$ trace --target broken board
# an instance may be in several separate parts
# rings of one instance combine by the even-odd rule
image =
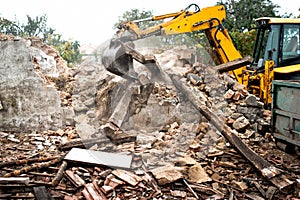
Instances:
[[[131,167],[132,157],[131,155],[124,155],[120,154],[112,153],[97,151],[90,150],[77,148],[72,148],[70,152],[68,153],[64,159],[68,161],[75,162],[79,162],[89,164],[106,166],[120,168],[129,168]]]

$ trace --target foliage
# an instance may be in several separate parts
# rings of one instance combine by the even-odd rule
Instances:
[[[45,15],[38,17],[33,18],[27,15],[27,24],[21,24],[17,21],[11,21],[4,18],[0,18],[0,33],[17,36],[26,37],[40,37],[46,44],[54,46],[59,52],[63,59],[67,62],[70,67],[73,64],[81,62],[81,56],[79,50],[80,45],[78,41],[70,41],[62,39],[62,35],[54,33],[55,29],[47,26],[47,16]]]
[[[230,35],[233,41],[235,46],[241,54],[243,56],[252,55],[253,51],[253,46],[256,39],[256,33],[257,33],[256,29],[252,29],[252,30],[245,32],[234,31],[230,33]]]
[[[263,16],[272,17],[278,16],[276,13],[276,9],[280,7],[279,6],[275,4],[273,4],[271,0],[226,0],[223,4],[223,1],[217,3],[225,5],[226,9],[226,15],[227,13],[226,20],[226,26],[229,31],[239,31],[241,32],[250,30],[254,28],[255,26],[255,19]]]
[[[127,11],[120,16],[118,18],[118,22],[114,24],[114,29],[117,28],[120,23],[125,22],[138,20],[150,18],[153,16],[153,11],[147,10],[149,11],[144,10],[132,9],[129,11]],[[156,21],[146,20],[147,21],[142,21],[138,23],[138,25],[140,29],[144,29],[155,25],[159,23],[160,22]]]
[[[252,49],[253,49],[256,37],[255,23],[255,19],[266,16],[269,17],[278,17],[276,9],[280,7],[276,4],[273,4],[271,0],[224,0],[226,1],[222,0],[216,4],[221,4],[225,6],[226,10],[226,19],[224,25],[228,30],[233,41],[236,47],[240,52],[242,56],[252,55]]]
[[[23,24],[21,27],[22,32],[21,35],[24,36],[36,36],[42,38],[43,42],[44,40],[45,42],[49,35],[53,34],[55,30],[49,27],[47,27],[47,17],[48,16],[44,15],[40,17],[35,17],[35,19],[31,18],[28,14],[27,16],[27,24]]]
[[[18,24],[19,23],[13,22],[4,18],[0,17],[0,32],[6,34],[16,35],[20,35],[21,31],[22,31]]]
[[[68,64],[68,66],[72,66],[73,64],[80,63],[82,57],[80,53],[80,45],[78,41],[71,41],[63,40],[61,35],[59,34],[51,34],[50,36],[49,34],[46,40],[46,43],[55,47],[59,52],[62,57]]]

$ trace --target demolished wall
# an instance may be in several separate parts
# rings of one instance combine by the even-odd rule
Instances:
[[[40,39],[35,38],[25,39],[10,37],[5,35],[1,35],[0,50],[1,48],[0,61],[0,100],[1,104],[0,109],[0,130],[5,131],[25,132],[47,130],[55,130],[64,128],[65,124],[65,118],[64,114],[66,109],[61,106],[61,92],[57,90],[55,83],[52,79],[59,79],[62,73],[65,77],[66,66],[61,65],[57,65],[57,61],[58,53],[52,50],[52,55],[48,55],[40,49],[44,45]],[[39,44],[38,48],[33,46]]]
[[[89,138],[96,135],[99,137],[101,133],[101,126],[115,119],[114,123],[118,125],[120,129],[126,132],[150,132],[158,130],[168,124],[175,122],[182,123],[186,122],[191,123],[198,123],[202,117],[197,110],[193,108],[191,104],[185,101],[180,103],[173,86],[165,83],[153,82],[152,85],[142,85],[136,82],[131,83],[124,79],[108,72],[103,66],[98,64],[93,59],[84,61],[78,68],[75,77],[76,81],[74,86],[73,105],[76,116],[75,118],[77,131],[81,138]],[[122,117],[119,115],[125,115]]]

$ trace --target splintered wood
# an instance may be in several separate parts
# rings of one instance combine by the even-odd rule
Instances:
[[[106,198],[99,188],[98,188],[97,184],[89,183],[87,184],[85,184],[84,187],[83,193],[86,199],[101,200],[106,200]]]
[[[112,170],[112,174],[116,176],[120,179],[128,183],[133,186],[135,186],[140,182],[142,181],[142,178],[130,172],[123,170],[118,169],[113,171]]]
[[[62,160],[61,156],[60,158],[56,158],[50,161],[42,163],[38,163],[31,166],[27,166],[22,168],[18,170],[14,170],[13,172],[7,173],[3,176],[6,177],[17,176],[30,171],[39,169],[46,168],[50,166],[60,162]]]
[[[4,178],[0,177],[0,184],[21,184],[28,185],[29,183],[29,177],[14,177]]]
[[[66,177],[70,180],[73,185],[78,188],[79,187],[83,186],[85,183],[85,181],[77,174],[73,174],[75,173],[70,170],[69,170],[65,171],[65,173]]]

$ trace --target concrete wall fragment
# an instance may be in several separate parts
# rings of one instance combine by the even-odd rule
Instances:
[[[63,128],[63,111],[61,104],[59,93],[54,87],[53,85],[47,84],[34,65],[32,52],[28,43],[28,41],[22,39],[20,40],[9,40],[0,42],[0,99],[2,107],[0,111],[0,130],[4,131],[27,132],[35,130],[36,131],[52,129],[53,130]],[[51,64],[43,64],[51,67]]]

